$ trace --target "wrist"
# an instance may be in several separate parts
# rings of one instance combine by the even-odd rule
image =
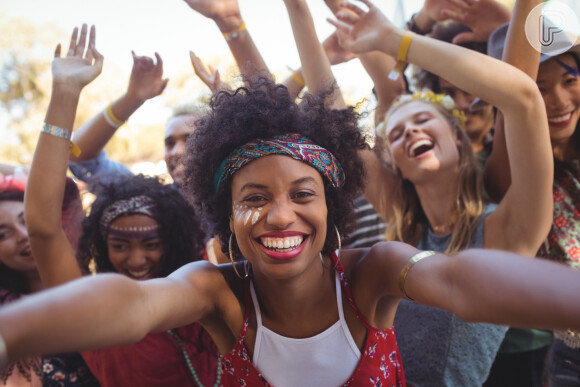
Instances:
[[[430,33],[437,21],[430,17],[422,10],[412,15],[406,25],[407,29],[411,31],[420,35],[425,35]]]
[[[234,14],[236,15],[231,15],[224,17],[218,17],[214,19],[214,21],[222,33],[222,34],[227,33],[234,31],[239,28],[244,24],[244,21],[240,14]]]

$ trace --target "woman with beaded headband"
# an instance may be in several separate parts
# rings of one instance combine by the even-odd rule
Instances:
[[[93,261],[98,273],[113,272],[140,281],[166,276],[187,263],[204,259],[204,235],[192,207],[175,186],[163,185],[157,177],[133,176],[108,176],[91,183],[97,196],[90,209],[90,213],[84,220],[78,249],[67,242],[60,233],[60,212],[50,204],[60,200],[69,152],[68,143],[59,137],[41,134],[31,169],[30,183],[26,201],[27,224],[30,231],[30,243],[44,286],[55,286],[80,277],[82,272],[89,273]],[[133,385],[161,386],[174,385],[192,385],[197,386],[219,384],[219,371],[216,347],[207,333],[199,324],[195,323],[163,332],[148,335],[136,344],[83,352],[83,356],[91,370],[102,386]],[[71,47],[66,58],[55,58],[53,64],[54,86],[52,95],[53,101],[63,95],[63,91],[77,84],[78,75],[75,71],[94,78],[100,71],[100,54],[94,49],[95,32],[93,28],[89,40],[89,55],[82,64],[77,63],[81,54],[74,49],[85,44],[88,32],[86,24],[80,31],[79,43],[77,47],[78,30],[73,31]],[[52,102],[46,120],[59,127],[71,128],[74,120],[75,97],[70,104]],[[80,269],[74,255],[75,249]]]
[[[375,153],[367,150],[360,152],[366,166],[367,182],[363,193],[387,222],[387,240],[405,242],[421,248],[453,254],[470,247],[481,247],[509,251],[532,256],[547,232],[552,207],[550,198],[551,162],[549,155],[547,121],[540,96],[523,73],[478,53],[442,42],[433,42],[430,47],[424,47],[424,38],[395,28],[367,1],[363,1],[371,10],[367,13],[351,3],[340,14],[339,31],[343,46],[358,53],[376,50],[392,55],[399,60],[399,71],[407,61],[439,76],[469,93],[480,96],[503,112],[505,121],[512,135],[506,144],[510,157],[508,167],[518,178],[510,187],[509,192],[498,205],[486,203],[483,197],[481,176],[469,139],[464,130],[464,115],[456,107],[451,97],[425,92],[402,96],[394,102],[378,132],[388,165],[381,163]],[[481,385],[485,380],[507,328],[485,324],[469,324],[442,310],[404,301],[399,306],[395,320],[398,342],[409,383],[417,386],[442,385]],[[434,52],[434,46],[440,47],[444,54]],[[381,36],[398,36],[380,41]]]
[[[232,254],[241,262],[216,266],[202,261],[190,263],[165,278],[137,281],[115,273],[101,274],[67,283],[0,311],[0,365],[28,354],[110,346],[137,341],[145,335],[198,321],[208,330],[222,355],[222,385],[332,386],[373,384],[406,385],[393,331],[393,320],[400,298],[412,296],[422,303],[453,311],[466,320],[548,327],[580,327],[580,300],[573,297],[580,289],[580,274],[554,263],[534,261],[513,253],[478,249],[463,250],[454,257],[420,250],[400,242],[382,242],[371,248],[335,251],[340,245],[337,234],[348,229],[351,199],[362,182],[363,168],[356,151],[364,146],[353,109],[333,110],[326,105],[328,95],[306,96],[299,107],[284,88],[264,79],[234,92],[221,91],[211,100],[212,111],[204,117],[188,143],[187,173],[196,206],[212,219],[217,232],[232,239]],[[441,57],[463,55],[463,51],[448,53],[446,48],[422,38],[419,42],[419,52],[426,50]],[[49,109],[47,123],[57,125],[62,114]],[[569,297],[570,304],[553,303],[553,297]],[[82,87],[96,75],[84,78],[73,77]],[[74,312],[75,320],[59,316],[62,310]],[[91,65],[77,61],[81,71]],[[65,150],[69,143],[55,138]],[[85,57],[80,49],[74,57]]]

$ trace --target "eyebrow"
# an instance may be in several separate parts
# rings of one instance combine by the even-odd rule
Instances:
[[[254,183],[250,183],[252,182],[246,184],[241,188],[239,192],[241,193],[248,189],[254,188],[257,189],[266,189],[269,187],[263,184]],[[313,177],[307,176],[295,180],[291,182],[291,185],[298,185],[304,183],[316,183],[316,181]]]

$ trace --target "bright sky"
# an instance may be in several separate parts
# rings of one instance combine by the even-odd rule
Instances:
[[[105,67],[111,61],[129,74],[132,62],[130,53],[133,49],[137,54],[152,56],[156,50],[164,60],[165,75],[170,78],[185,66],[190,66],[188,51],[192,50],[204,60],[220,57],[231,57],[227,45],[213,22],[192,10],[181,0],[162,0],[154,1],[132,0],[0,0],[0,13],[10,16],[24,17],[38,23],[51,23],[68,32],[81,23],[95,24],[97,28],[97,47],[106,57]],[[299,67],[299,62],[283,0],[239,0],[241,11],[251,34],[272,72],[285,73],[287,65],[293,68]],[[372,86],[358,62],[335,67],[336,77],[343,88],[360,91],[361,97],[368,94]],[[317,31],[321,40],[333,32],[333,27],[325,21],[331,14],[322,0],[307,0],[317,25]],[[408,18],[424,0],[399,0],[405,7],[403,18]],[[398,0],[376,0],[377,5],[386,13],[393,16]]]

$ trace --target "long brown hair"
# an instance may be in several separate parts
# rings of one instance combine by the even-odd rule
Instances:
[[[458,118],[452,115],[449,111],[438,104],[423,100],[418,101],[410,100],[398,104],[394,104],[386,115],[387,119],[396,110],[407,103],[416,102],[429,103],[446,117],[451,130],[455,130],[461,143],[458,147],[460,157],[459,164],[459,182],[454,211],[455,222],[452,226],[451,240],[445,252],[447,254],[452,254],[469,247],[480,223],[484,209],[484,204],[482,192],[483,183],[481,170],[477,162],[468,137],[462,129]],[[387,220],[387,227],[386,236],[387,240],[402,241],[417,246],[422,233],[422,229],[427,223],[427,219],[424,213],[418,196],[413,183],[403,178],[401,173],[392,161],[391,163],[394,173],[397,177],[397,184],[392,204],[392,216]],[[385,158],[392,160],[389,147],[385,145],[383,151]],[[384,139],[383,144],[389,144]]]

